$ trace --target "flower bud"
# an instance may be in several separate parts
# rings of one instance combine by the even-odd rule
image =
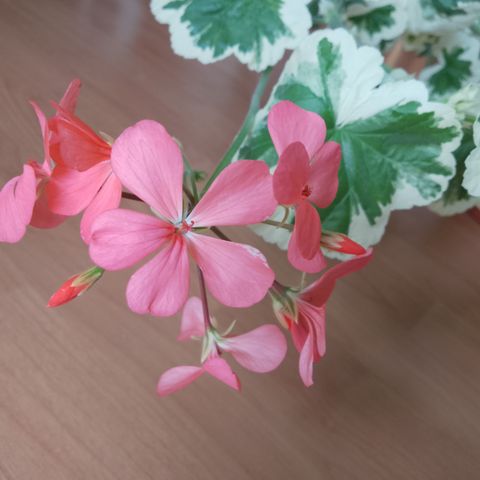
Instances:
[[[272,307],[275,315],[280,324],[285,328],[289,329],[292,322],[296,322],[297,320],[298,311],[295,297],[289,294],[291,292],[288,288],[283,293],[273,288],[269,290],[272,300]]]
[[[51,297],[47,305],[49,307],[57,307],[71,301],[83,293],[87,290],[102,277],[105,269],[95,266],[83,272],[75,275],[70,278],[64,283],[61,286]]]
[[[359,244],[355,242],[347,236],[341,233],[332,232],[324,231],[321,238],[321,247],[331,250],[346,254],[357,255],[362,255],[366,253],[366,249]]]

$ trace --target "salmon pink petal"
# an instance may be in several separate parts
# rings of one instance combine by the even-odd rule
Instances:
[[[338,172],[341,160],[341,146],[335,142],[330,141],[325,143],[315,156],[311,164],[310,169],[309,185],[311,188],[311,194],[308,199],[320,208],[325,208],[334,200],[338,189]]]
[[[200,298],[196,297],[189,298],[184,307],[181,322],[180,333],[176,340],[182,341],[190,339],[193,337],[202,337],[205,333],[205,326],[203,312],[203,306]]]
[[[149,120],[142,120],[124,131],[114,143],[112,151],[112,161],[113,169],[125,187],[143,200],[162,216],[175,222],[179,221],[182,216],[182,195],[183,167],[182,155],[177,144],[160,123]]]
[[[320,248],[321,224],[319,215],[316,209],[307,201],[303,201],[295,208],[295,223],[292,236],[295,237],[296,244],[303,258],[310,260],[317,254]]]
[[[330,296],[338,279],[344,276],[359,270],[369,263],[372,257],[373,249],[369,249],[364,255],[357,256],[352,259],[348,260],[336,265],[325,272],[319,279],[304,290],[301,294],[301,299],[313,305],[320,307],[324,305]]]
[[[299,353],[302,349],[305,343],[308,335],[309,335],[308,322],[301,317],[302,314],[300,302],[298,306],[299,308],[299,315],[300,317],[298,323],[292,322],[289,328],[291,335],[292,340],[295,347]]]
[[[170,316],[175,314],[184,304],[187,298],[189,289],[189,262],[186,244],[184,238],[180,237],[174,239],[150,261],[141,268],[131,277],[127,287],[127,301],[131,310],[140,314],[148,313],[158,316]]]
[[[281,153],[278,164],[273,176],[273,185],[275,197],[279,204],[289,205],[297,203],[302,200],[302,193],[307,183],[310,169],[308,153],[302,143],[298,142],[294,142],[287,146],[285,150]]]
[[[87,170],[81,171],[66,167],[61,166],[57,166],[54,170],[50,180],[46,186],[47,197],[50,208],[55,213],[69,216],[78,214],[88,206],[112,172],[110,162],[106,161],[98,164]]]
[[[299,363],[299,373],[301,378],[303,382],[306,387],[310,387],[313,383],[313,372],[314,350],[314,340],[311,332],[307,337],[300,354]]]
[[[195,226],[208,226],[243,225],[259,223],[272,215],[277,205],[273,196],[272,179],[268,166],[263,161],[249,160],[240,160],[226,167],[215,180],[189,216],[189,220],[194,221]]]
[[[94,263],[108,270],[119,270],[133,265],[146,256],[159,248],[172,233],[171,225],[155,217],[126,209],[115,209],[103,213],[96,217],[92,224],[89,251],[90,256]]]
[[[297,269],[303,272],[310,273],[316,273],[324,269],[327,265],[326,261],[320,248],[319,248],[317,252],[312,259],[306,259],[302,254],[299,249],[297,241],[297,235],[292,234],[289,241],[288,248],[288,259],[291,265]]]
[[[43,112],[35,102],[31,101],[30,103],[32,106],[35,112],[40,125],[42,135],[43,143],[44,157],[44,161],[42,167],[47,175],[51,174],[51,161],[49,149],[50,135],[50,130],[48,124],[47,118]]]
[[[122,185],[116,176],[112,172],[86,209],[82,217],[80,228],[80,233],[83,240],[86,244],[90,243],[92,225],[97,216],[104,212],[117,208],[120,204],[122,192]]]
[[[22,175],[13,178],[7,182],[0,192],[0,242],[17,243],[25,234],[26,228],[31,219],[36,197],[36,181],[34,169],[29,165],[24,165]]]
[[[67,217],[62,215],[57,214],[51,211],[49,206],[45,189],[42,190],[35,203],[31,220],[30,225],[37,228],[54,228],[56,227],[65,221]]]
[[[72,114],[75,112],[77,102],[80,91],[82,85],[80,79],[75,79],[70,82],[62,98],[59,103],[60,107],[64,110]]]
[[[263,373],[271,371],[277,368],[283,360],[287,351],[287,344],[284,336],[277,325],[264,325],[244,334],[228,338],[218,344],[221,349],[230,353],[240,365],[249,370],[254,372]]]
[[[289,145],[295,142],[301,142],[305,147],[311,159],[324,143],[326,132],[326,126],[324,120],[318,115],[301,108],[289,101],[285,100],[278,103],[272,107],[268,116],[268,129],[277,152],[280,156]]]
[[[223,304],[232,307],[248,307],[262,300],[274,281],[274,274],[268,265],[264,256],[259,250],[249,246],[202,235],[188,233],[189,246],[192,256],[202,271],[208,288],[214,297]]]
[[[190,384],[204,373],[203,367],[191,366],[179,366],[170,369],[163,373],[160,378],[157,385],[157,393],[161,396],[166,396],[184,388]]]
[[[112,148],[85,123],[68,111],[56,105],[57,113],[49,122],[49,126],[52,132],[52,136],[50,142],[50,154],[56,164],[81,171],[89,169],[95,165],[106,160],[109,160]]]
[[[239,380],[236,374],[232,371],[230,367],[226,361],[219,357],[210,357],[203,365],[203,370],[235,390],[239,391],[241,389]]]

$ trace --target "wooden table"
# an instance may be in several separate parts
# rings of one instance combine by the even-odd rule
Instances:
[[[31,229],[20,245],[0,245],[0,476],[1,480],[288,479],[375,479],[464,480],[480,478],[480,227],[465,215],[444,220],[423,209],[395,214],[369,268],[340,282],[328,308],[328,354],[315,369],[315,386],[305,390],[297,374],[297,355],[291,345],[286,362],[273,375],[255,375],[237,368],[244,387],[240,395],[205,377],[185,391],[164,400],[155,395],[157,377],[170,366],[198,361],[198,344],[177,344],[178,318],[138,317],[127,310],[123,294],[130,271],[107,275],[90,294],[58,310],[43,308],[51,293],[64,279],[91,264],[79,236],[77,218],[50,232]],[[89,124],[114,136],[141,118],[154,118],[164,123],[172,134],[181,139],[190,158],[198,166],[210,171],[227,147],[245,113],[256,76],[231,59],[209,67],[177,57],[170,50],[167,29],[154,21],[144,0],[0,0],[0,142],[2,183],[19,172],[23,161],[42,156],[39,128],[27,100],[36,99],[47,109],[49,98],[58,100],[71,78],[80,77],[84,83],[78,112]],[[225,322],[237,317],[241,330],[274,320],[268,300],[249,310],[233,310],[213,305],[215,316]],[[282,282],[296,282],[299,277],[286,267],[281,253],[249,232],[233,230],[233,237],[263,248]]]

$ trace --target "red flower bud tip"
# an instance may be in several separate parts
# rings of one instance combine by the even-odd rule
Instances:
[[[102,277],[105,269],[95,266],[81,273],[75,275],[71,277],[65,282],[61,286],[51,297],[47,305],[49,307],[57,307],[71,301],[79,296],[87,290]]]
[[[321,247],[346,254],[357,255],[362,255],[366,253],[366,249],[359,244],[355,242],[347,236],[341,233],[331,232],[323,232],[321,239]]]
[[[478,207],[474,207],[470,209],[467,212],[473,220],[480,224],[480,208]]]

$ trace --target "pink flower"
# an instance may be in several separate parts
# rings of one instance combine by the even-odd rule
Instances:
[[[183,388],[205,373],[209,374],[236,390],[240,390],[240,383],[236,375],[225,360],[219,356],[226,352],[231,353],[235,360],[245,368],[253,372],[262,373],[270,372],[278,367],[286,355],[287,347],[285,339],[279,328],[275,325],[264,325],[244,334],[236,336],[229,336],[228,333],[222,335],[212,326],[205,328],[201,299],[193,297],[186,302],[182,318],[181,329],[179,340],[184,340],[197,337],[203,338],[202,366],[179,366],[168,370],[160,377],[157,388],[158,394],[162,396],[170,394]],[[210,324],[215,325],[213,317]]]
[[[86,124],[74,115],[74,110],[81,83],[77,80],[75,84],[76,92],[70,98],[70,104],[68,108],[61,104],[56,106],[57,114],[49,121],[49,126],[52,131],[52,136],[50,142],[50,150],[52,157],[56,164],[50,181],[47,186],[48,203],[52,210],[58,214],[72,216],[84,211],[80,228],[81,237],[88,245],[91,235],[91,225],[96,216],[105,211],[118,207],[121,200],[122,186],[117,177],[113,174],[110,160],[111,146],[99,136]]]
[[[238,161],[223,170],[191,212],[184,213],[182,191],[183,169],[182,155],[178,146],[161,124],[149,120],[143,120],[123,132],[113,145],[112,160],[113,170],[124,186],[150,206],[156,217],[123,209],[112,210],[99,216],[93,223],[90,247],[90,255],[94,262],[108,270],[117,270],[129,267],[153,252],[158,253],[132,276],[127,287],[128,306],[135,312],[166,316],[175,314],[186,301],[189,289],[189,255],[202,271],[208,288],[215,298],[226,305],[234,307],[246,307],[261,301],[275,278],[262,253],[252,247],[199,234],[198,231],[215,225],[243,225],[261,222],[273,213],[276,203],[273,196],[271,176],[265,162],[245,160]]]
[[[0,241],[4,242],[13,243],[20,241],[25,234],[27,226],[31,225],[38,228],[53,228],[64,221],[65,217],[52,212],[48,204],[45,188],[49,181],[52,173],[52,160],[50,156],[50,145],[51,133],[47,119],[36,103],[31,102],[40,124],[43,141],[44,160],[41,165],[35,161],[31,161],[24,166],[22,175],[13,178],[4,186],[0,193]],[[67,111],[74,107],[79,85],[75,80],[70,84],[59,104]]]
[[[325,305],[333,290],[337,280],[364,267],[371,260],[372,254],[371,248],[364,254],[347,261],[340,263],[326,271],[319,279],[301,291],[289,289],[285,292],[277,292],[273,293],[274,303],[274,311],[280,322],[290,330],[295,348],[300,352],[299,367],[300,376],[307,387],[313,385],[313,363],[319,361],[324,355],[326,350],[325,329]]]
[[[279,157],[278,165],[273,176],[273,186],[276,199],[281,204],[295,207],[295,226],[288,245],[288,257],[291,264],[301,271],[312,273],[322,270],[326,264],[320,249],[321,229],[320,217],[315,207],[325,208],[334,200],[338,187],[338,173],[341,157],[340,145],[331,141],[325,143],[326,129],[324,120],[317,114],[304,110],[289,101],[282,101],[272,107],[268,117],[268,126],[271,137]]]

